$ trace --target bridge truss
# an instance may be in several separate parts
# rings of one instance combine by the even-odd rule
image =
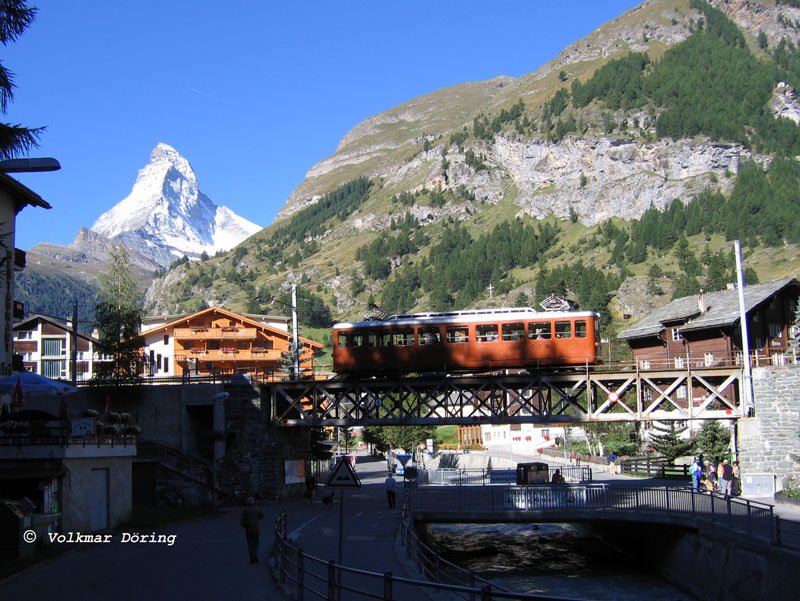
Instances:
[[[270,386],[272,420],[278,425],[312,427],[325,426],[420,425],[503,423],[569,424],[573,423],[729,419],[743,417],[741,386],[744,377],[740,368],[708,368],[704,369],[649,371],[605,371],[590,369],[579,371],[542,371],[526,375],[436,376],[403,377],[379,379],[348,379],[306,380],[275,383]]]

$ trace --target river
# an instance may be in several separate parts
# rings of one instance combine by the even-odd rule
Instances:
[[[472,571],[511,591],[532,594],[544,594],[599,601],[630,601],[644,599],[651,601],[694,601],[691,597],[664,580],[648,567],[646,548],[638,558],[629,557],[598,539],[584,526],[577,524],[428,524],[428,542],[443,558]]]

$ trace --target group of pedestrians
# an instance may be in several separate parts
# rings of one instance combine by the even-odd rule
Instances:
[[[741,478],[739,461],[730,462],[727,458],[716,464],[712,461],[704,461],[702,455],[695,458],[689,470],[692,480],[693,491],[711,494],[717,493],[727,498],[741,494]]]

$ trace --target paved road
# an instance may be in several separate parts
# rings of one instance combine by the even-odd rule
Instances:
[[[159,529],[157,534],[176,535],[174,545],[151,543],[122,543],[117,533],[109,544],[85,544],[52,560],[41,563],[0,582],[0,600],[57,599],[61,601],[90,601],[111,599],[115,601],[208,600],[243,601],[288,600],[272,580],[267,555],[272,545],[274,519],[283,510],[287,510],[290,535],[309,553],[327,560],[338,558],[339,494],[332,509],[324,508],[318,496],[313,506],[305,498],[265,506],[261,542],[261,563],[250,565],[243,532],[239,524],[240,508],[225,509],[217,515]],[[359,457],[357,471],[363,485],[361,490],[344,491],[344,562],[355,567],[382,573],[389,569],[398,575],[406,575],[395,556],[393,542],[399,522],[401,493],[398,497],[398,509],[389,511],[384,492],[385,462]]]
[[[39,564],[0,582],[0,599],[14,600],[33,599],[39,600],[90,601],[112,599],[116,601],[205,600],[248,601],[282,599],[271,580],[264,563],[250,565],[242,529],[238,524],[240,510],[231,509],[214,516],[166,527],[157,532],[177,536],[174,545],[149,543],[143,544],[121,543],[118,534],[110,544],[86,544],[55,559]],[[271,519],[274,514],[273,508],[265,508],[264,534],[271,530]],[[262,542],[262,557],[266,548]]]

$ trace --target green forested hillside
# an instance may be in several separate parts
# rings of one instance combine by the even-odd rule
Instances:
[[[78,302],[78,313],[79,329],[84,332],[91,332],[94,326],[94,312],[96,301],[96,288],[78,279],[65,276],[54,277],[40,274],[33,267],[29,267],[15,276],[15,300],[24,303],[26,315],[41,314],[62,319],[72,319],[74,303]]]
[[[672,297],[719,289],[734,280],[731,239],[743,241],[749,282],[798,273],[800,189],[800,129],[793,120],[774,117],[768,105],[778,82],[800,83],[800,50],[787,39],[770,48],[765,36],[749,40],[725,14],[702,0],[690,0],[686,40],[652,54],[634,51],[600,65],[583,78],[573,77],[567,67],[559,73],[552,92],[539,106],[522,96],[492,112],[483,111],[446,135],[420,136],[418,149],[406,158],[407,165],[423,153],[435,153],[440,163],[435,186],[423,186],[412,179],[399,191],[397,179],[359,176],[341,182],[322,197],[223,256],[182,266],[171,294],[176,298],[226,299],[227,307],[263,311],[271,298],[285,293],[289,283],[299,283],[318,327],[327,319],[360,318],[373,303],[388,311],[456,309],[484,305],[533,305],[554,292],[567,297],[579,308],[601,311],[607,324],[616,317],[611,302],[624,281],[637,276],[646,281],[647,295],[663,303]],[[571,205],[568,219],[537,220],[520,213],[511,188],[500,202],[488,204],[478,189],[450,183],[455,157],[484,184],[501,176],[487,155],[498,139],[559,141],[601,136],[642,145],[660,139],[698,138],[727,145],[739,144],[760,158],[738,164],[738,173],[711,173],[711,187],[689,197],[668,199],[663,209],[652,207],[636,220],[611,219],[594,227],[583,226]],[[588,184],[581,173],[580,188]]]

